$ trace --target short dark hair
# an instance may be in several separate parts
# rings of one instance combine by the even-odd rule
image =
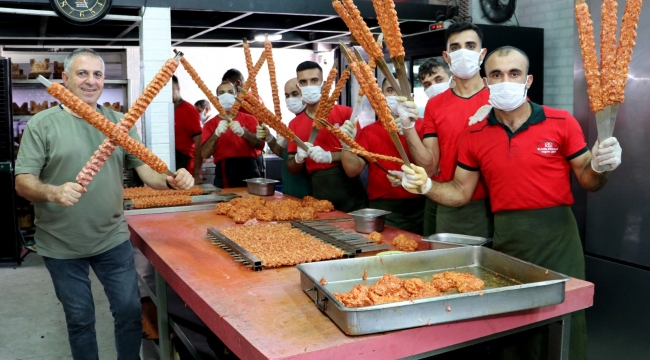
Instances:
[[[450,77],[452,74],[447,63],[445,62],[443,57],[439,56],[440,57],[433,57],[428,59],[423,63],[419,66],[418,75],[419,80],[422,81],[425,77],[434,74],[434,69],[439,68],[443,69]]]
[[[199,100],[193,105],[196,107],[200,107],[203,109],[204,109],[210,106],[210,104],[208,100],[204,99],[200,100]]]
[[[526,74],[528,74],[529,69],[530,65],[530,61],[526,53],[520,49],[513,46],[502,46],[492,51],[486,56],[484,60],[484,64],[486,64],[488,60],[493,54],[498,56],[501,57],[509,55],[512,51],[518,52],[519,53],[523,55],[526,61]]]
[[[461,32],[469,30],[473,30],[478,36],[482,47],[483,40],[483,36],[482,32],[479,27],[474,24],[467,22],[461,22],[457,23],[452,23],[445,31],[445,48],[449,38],[453,35]]]
[[[311,61],[304,61],[297,66],[296,71],[297,73],[303,71],[313,69],[318,69],[321,73],[322,75],[323,71],[321,67],[318,63]]]
[[[172,79],[172,83],[177,85],[179,84],[178,79],[175,74],[174,76],[173,74]]]
[[[386,78],[385,76],[382,81],[381,85],[382,91],[385,84],[388,80],[387,76]],[[395,73],[393,73],[393,77],[397,80],[397,74]],[[410,79],[409,82],[410,84]],[[398,82],[399,84],[399,81]],[[409,86],[410,88],[410,85]]]
[[[242,82],[243,83],[244,82],[244,78],[242,74],[239,70],[233,68],[228,70],[223,74],[222,81],[225,81],[234,82],[238,80]]]

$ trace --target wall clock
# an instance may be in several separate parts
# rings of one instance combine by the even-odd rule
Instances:
[[[103,19],[108,12],[112,4],[112,0],[49,0],[55,12],[65,21],[74,25],[89,25],[94,24]]]

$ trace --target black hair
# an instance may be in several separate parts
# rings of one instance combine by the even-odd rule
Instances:
[[[494,54],[498,55],[500,57],[506,56],[510,54],[510,52],[514,51],[519,53],[523,55],[526,61],[526,74],[528,74],[529,69],[530,65],[530,61],[526,53],[520,49],[513,46],[502,46],[488,53],[484,60],[484,64],[486,64],[489,58]]]
[[[172,79],[172,83],[177,85],[179,84],[178,81],[178,79],[175,74],[174,76],[173,74]]]
[[[222,81],[226,81],[233,82],[233,83],[239,80],[243,83],[244,82],[244,78],[242,74],[239,70],[232,68],[234,69],[230,69],[225,72],[222,78]]]
[[[434,74],[434,69],[440,68],[446,72],[450,77],[452,74],[447,63],[445,62],[443,57],[439,56],[440,57],[434,57],[427,59],[424,63],[419,66],[418,75],[419,80],[421,81],[427,76]]]
[[[313,69],[318,69],[321,73],[322,74],[323,72],[321,67],[318,63],[311,61],[304,61],[297,66],[296,71],[297,73],[303,71]]]
[[[385,84],[388,80],[387,76],[386,78],[385,76],[382,81],[381,85],[382,91],[383,89],[383,88]],[[397,78],[397,74],[395,73],[393,73],[393,76],[396,80]],[[409,82],[410,84],[410,79]],[[399,81],[398,82],[399,84]],[[409,86],[410,88],[410,85]]]
[[[482,32],[479,27],[474,24],[467,22],[460,22],[458,23],[454,23],[449,26],[445,31],[445,44],[447,44],[449,38],[453,35],[464,31],[471,30],[475,31],[479,39],[482,47],[483,40],[483,36]]]
[[[208,100],[202,99],[203,100],[199,100],[193,105],[196,107],[202,107],[200,108],[204,109],[210,106],[210,102],[209,104]]]

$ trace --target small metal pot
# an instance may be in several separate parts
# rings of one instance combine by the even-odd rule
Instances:
[[[249,194],[252,194],[262,196],[270,196],[274,195],[275,191],[275,184],[280,181],[270,179],[260,178],[254,178],[250,179],[243,180],[247,183],[247,189]]]
[[[353,216],[354,220],[355,227],[355,231],[362,233],[370,233],[374,231],[381,232],[384,228],[386,215],[390,213],[390,211],[375,209],[367,208],[348,213],[348,214]]]
[[[430,246],[430,250],[434,250],[447,248],[467,246],[483,246],[491,248],[492,244],[492,239],[488,238],[458,234],[446,233],[437,233],[421,239],[424,241],[429,242]]]

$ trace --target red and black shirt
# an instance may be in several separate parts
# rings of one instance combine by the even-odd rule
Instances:
[[[401,186],[393,187],[387,177],[387,174],[374,164],[368,164],[369,168],[368,173],[368,180],[367,191],[369,200],[384,199],[406,199],[419,198],[421,195],[411,193],[407,191]],[[373,153],[401,158],[389,134],[378,120],[359,131],[355,139],[358,144],[368,151]],[[401,171],[401,165],[396,163],[382,160],[377,160],[379,164],[388,170],[394,170]],[[415,124],[415,129],[422,139],[424,125],[424,121],[420,119]],[[411,159],[405,137],[403,135],[399,135],[400,140],[410,160]],[[366,158],[360,157],[365,161],[367,162]]]
[[[257,158],[256,149],[249,144],[247,140],[237,135],[230,129],[229,129],[219,137],[213,155],[213,160],[215,164],[224,159],[238,157],[246,157]],[[233,121],[238,121],[243,128],[254,134],[258,125],[258,121],[251,115],[240,112],[233,118]],[[222,120],[219,116],[215,116],[204,124],[201,143],[203,145],[215,131],[220,121]]]
[[[427,103],[424,115],[424,138],[437,137],[440,151],[439,167],[440,172],[431,179],[441,182],[447,182],[453,179],[457,164],[458,144],[458,139],[461,133],[468,127],[469,119],[482,106],[488,104],[490,90],[486,87],[469,98],[464,98],[455,94],[451,88],[441,94],[430,99]],[[483,180],[481,178],[471,200],[479,200],[488,197]]]
[[[303,141],[308,141],[312,130],[313,120],[308,116],[306,111],[303,111],[294,118],[289,124],[289,128]],[[337,152],[341,150],[341,142],[324,127],[319,132],[314,142],[313,146],[320,146],[324,151]],[[332,124],[339,127],[352,116],[352,110],[349,106],[335,105],[332,110],[327,119]],[[326,164],[314,162],[310,157],[305,160],[305,165],[309,173],[320,170],[328,169],[333,167],[340,166],[340,162]],[[295,154],[297,151],[297,145],[293,142],[289,142],[287,150],[289,154]]]
[[[480,171],[485,179],[489,192],[493,212],[509,210],[529,210],[560,206],[569,206],[574,203],[570,184],[570,161],[588,151],[582,131],[577,121],[567,111],[550,108],[529,102],[532,112],[529,118],[514,133],[497,119],[493,109],[487,120],[476,124],[465,130],[459,139],[458,158],[458,166],[469,171]]]

